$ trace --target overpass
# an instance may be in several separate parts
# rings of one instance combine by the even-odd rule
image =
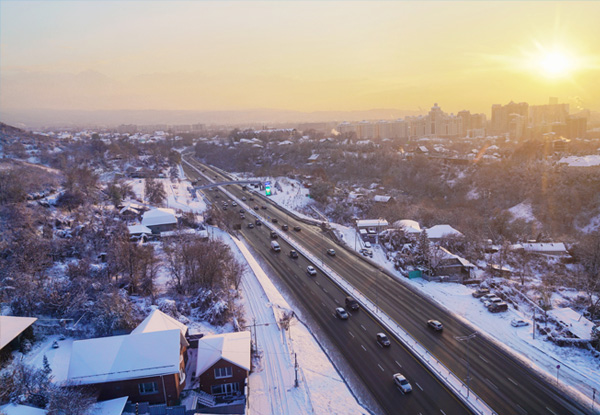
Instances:
[[[229,181],[215,182],[199,186],[194,186],[194,190],[200,190],[213,187],[229,185],[230,184],[262,184],[262,181],[258,180],[238,180],[236,181]]]

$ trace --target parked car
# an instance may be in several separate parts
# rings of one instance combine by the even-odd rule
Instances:
[[[487,301],[493,298],[497,298],[498,297],[494,294],[491,293],[487,294],[486,294],[480,297],[480,301],[483,302]]]
[[[488,308],[488,311],[495,313],[506,311],[508,310],[508,304],[505,302],[501,301],[501,302],[492,303]]]
[[[427,323],[427,325],[431,328],[436,331],[441,331],[443,330],[443,326],[442,323],[437,320],[428,320]]]
[[[530,323],[521,319],[514,319],[511,321],[511,325],[514,327],[519,327],[528,326],[529,324]]]
[[[294,229],[294,231],[298,231],[297,232],[301,231],[301,227],[299,226],[295,226]]]
[[[291,250],[289,255],[290,255],[291,258],[298,258],[298,254],[297,251],[293,250]]]
[[[493,297],[488,300],[485,301],[484,304],[485,307],[488,308],[494,304],[498,304],[503,302],[502,299],[501,299],[497,297]]]
[[[281,226],[281,227],[283,231],[288,231],[289,227],[289,226],[285,224]]]
[[[373,257],[373,253],[372,250],[364,248],[360,250],[360,252],[363,256],[367,256],[372,258]]]
[[[376,334],[377,342],[383,347],[388,347],[392,344],[391,343],[387,336],[383,333],[378,333]]]
[[[367,248],[372,248],[372,246],[370,242],[368,241],[364,243],[364,247]]]
[[[412,387],[410,383],[408,381],[405,376],[399,373],[397,373],[393,375],[394,382],[396,386],[400,388],[403,393],[408,393],[412,391]]]
[[[311,265],[310,264],[307,268],[307,272],[308,274],[313,276],[317,274],[316,269]]]
[[[331,256],[335,256],[336,254],[335,250],[330,248],[330,249],[327,250],[327,254]]]
[[[347,312],[344,308],[340,307],[337,307],[339,308],[336,308],[336,313],[337,317],[343,320],[349,319],[348,318],[349,316]]]

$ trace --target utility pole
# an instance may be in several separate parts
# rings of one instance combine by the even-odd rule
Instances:
[[[594,388],[592,388],[593,392],[592,408],[592,413],[594,410],[595,399],[596,389]]]
[[[533,313],[533,325],[532,323],[533,329],[533,339],[535,339],[536,323],[536,309],[534,306]]]
[[[475,332],[467,336],[455,336],[455,339],[462,342],[462,341],[466,341],[467,345],[466,359],[467,363],[467,379],[466,377],[467,385],[467,399],[469,398],[470,390],[470,374],[469,353],[469,348],[470,340],[471,340],[477,336],[477,332]]]
[[[258,350],[257,341],[256,324],[256,320],[254,317],[253,322],[254,331],[255,343],[255,349]]]
[[[295,358],[295,387],[297,387],[299,386],[298,377],[298,366],[297,359],[297,355],[296,353],[294,354]]]

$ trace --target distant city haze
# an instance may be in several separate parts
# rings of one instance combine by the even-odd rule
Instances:
[[[491,115],[491,104],[506,104],[511,101],[545,105],[551,96],[570,104],[571,112],[583,108],[600,111],[600,2],[575,2],[295,2],[47,1],[0,1],[0,119],[6,122],[17,121],[35,124],[59,114],[70,114],[77,123],[93,110],[95,119],[129,122],[113,115],[120,110],[154,110],[173,115],[172,111],[204,112],[199,122],[207,122],[212,111],[232,123],[236,115],[252,121],[282,120],[322,121],[329,111],[336,120],[372,115],[375,120],[427,112],[436,101],[450,114],[466,109]],[[162,116],[155,122],[172,122]]]

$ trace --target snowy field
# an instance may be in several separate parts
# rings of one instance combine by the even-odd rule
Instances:
[[[568,388],[570,393],[591,401],[592,389],[600,390],[600,362],[590,351],[571,347],[560,347],[549,341],[545,341],[541,335],[533,339],[532,328],[532,316],[524,311],[528,308],[521,306],[519,312],[512,307],[505,313],[490,313],[478,299],[472,297],[473,289],[461,284],[429,282],[421,278],[409,280],[401,275],[394,267],[392,261],[387,258],[383,250],[377,245],[373,245],[373,261],[380,264],[401,282],[416,287],[421,292],[472,326],[474,331],[481,333],[518,356],[521,360],[527,362],[544,376],[553,381],[556,381],[556,367],[559,363],[561,367],[559,376],[561,387]],[[353,228],[331,223],[339,237],[344,240],[349,248],[359,251],[362,247],[362,242]],[[522,319],[529,322],[529,326],[515,328],[509,323],[513,318]]]

